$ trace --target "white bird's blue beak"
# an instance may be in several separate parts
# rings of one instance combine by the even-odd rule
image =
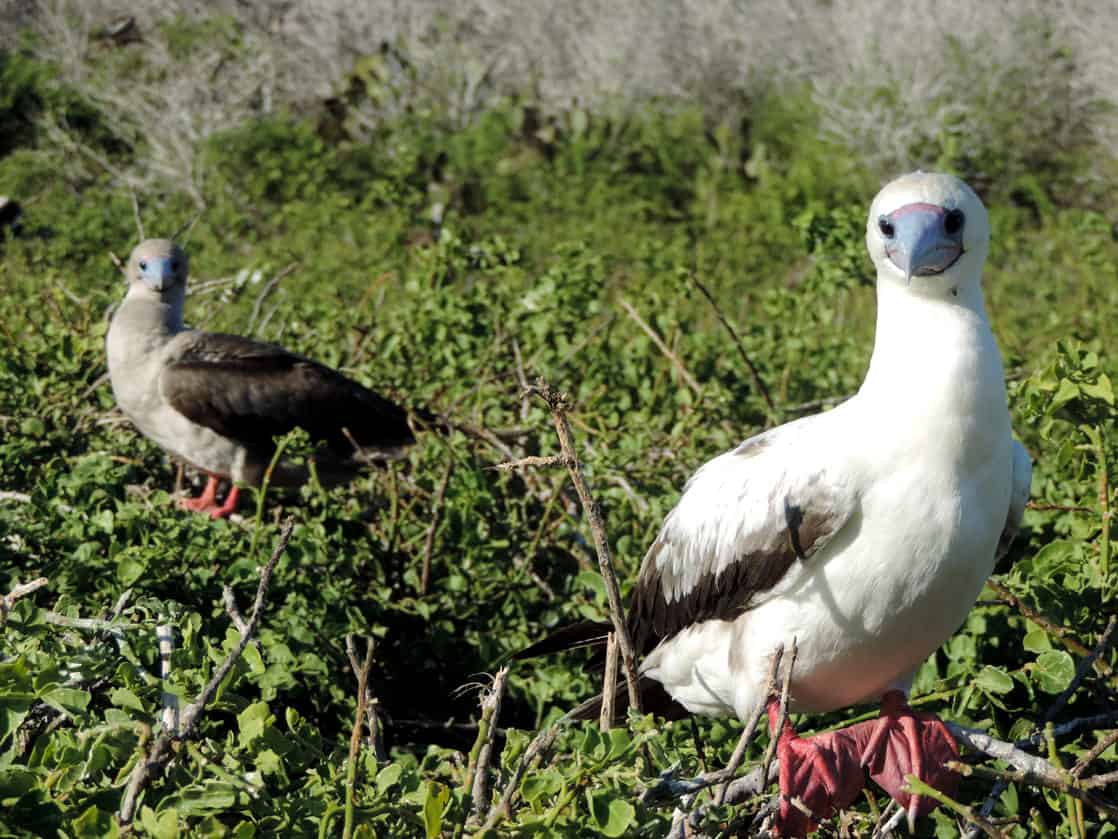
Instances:
[[[928,276],[941,273],[955,263],[964,251],[963,243],[964,215],[959,209],[948,210],[933,204],[913,202],[879,218],[878,225],[886,243],[885,250],[888,257],[905,275],[907,283],[914,276]]]
[[[177,271],[177,261],[170,258],[150,258],[139,262],[141,278],[147,286],[157,292],[161,292],[172,285]]]

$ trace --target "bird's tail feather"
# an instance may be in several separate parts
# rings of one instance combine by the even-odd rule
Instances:
[[[512,659],[520,660],[583,647],[604,647],[613,628],[610,622],[582,621],[561,627],[540,641],[512,655]]]

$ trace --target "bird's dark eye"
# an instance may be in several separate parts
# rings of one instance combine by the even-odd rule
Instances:
[[[962,230],[965,222],[965,215],[960,209],[952,209],[946,215],[944,221],[944,229],[947,234],[952,235],[957,233]]]
[[[177,260],[172,260],[171,265],[172,271],[177,272],[179,268],[179,264]]]
[[[887,217],[883,216],[878,219],[878,225],[879,229],[884,236],[889,239],[893,238],[895,234],[895,229],[893,224]]]
[[[146,271],[148,267],[148,264],[146,260],[142,260],[139,262],[139,266],[142,271]]]

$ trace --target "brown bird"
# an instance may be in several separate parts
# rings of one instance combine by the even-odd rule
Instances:
[[[324,445],[316,455],[316,473],[325,484],[350,480],[368,462],[394,456],[415,440],[404,409],[324,365],[276,346],[235,335],[197,331],[184,326],[183,315],[189,263],[185,251],[168,239],[148,239],[133,249],[126,267],[128,293],[113,318],[107,337],[109,375],[117,403],[140,431],[178,459],[210,475],[201,496],[180,501],[182,507],[220,519],[236,510],[240,485],[259,485],[276,451],[273,438],[299,427]],[[271,478],[277,486],[297,485],[309,478],[308,468],[281,460]],[[223,505],[216,502],[218,479],[233,481]]]

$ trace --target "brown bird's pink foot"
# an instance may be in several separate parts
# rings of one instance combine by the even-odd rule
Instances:
[[[223,504],[219,505],[216,500],[216,494],[218,479],[210,475],[202,492],[196,499],[179,499],[179,507],[194,512],[207,514],[214,519],[225,518],[235,511],[239,500],[239,489],[236,484],[232,484]]]
[[[903,791],[906,775],[912,775],[950,796],[955,796],[961,776],[945,767],[945,762],[960,758],[957,743],[941,720],[933,714],[914,711],[908,705],[903,693],[899,690],[886,693],[882,698],[880,718],[871,723],[870,736],[861,755],[860,764],[868,768],[871,778],[907,811],[910,829],[916,817],[930,812],[938,805],[935,800]]]
[[[869,730],[864,725],[804,738],[798,735],[786,718],[775,750],[779,760],[780,801],[773,828],[774,836],[803,837],[815,829],[820,821],[829,818],[855,801],[864,786],[864,775],[860,759],[868,739]],[[779,721],[779,703],[772,699],[767,706],[770,728],[774,733]],[[792,802],[795,798],[812,813],[810,817]]]

